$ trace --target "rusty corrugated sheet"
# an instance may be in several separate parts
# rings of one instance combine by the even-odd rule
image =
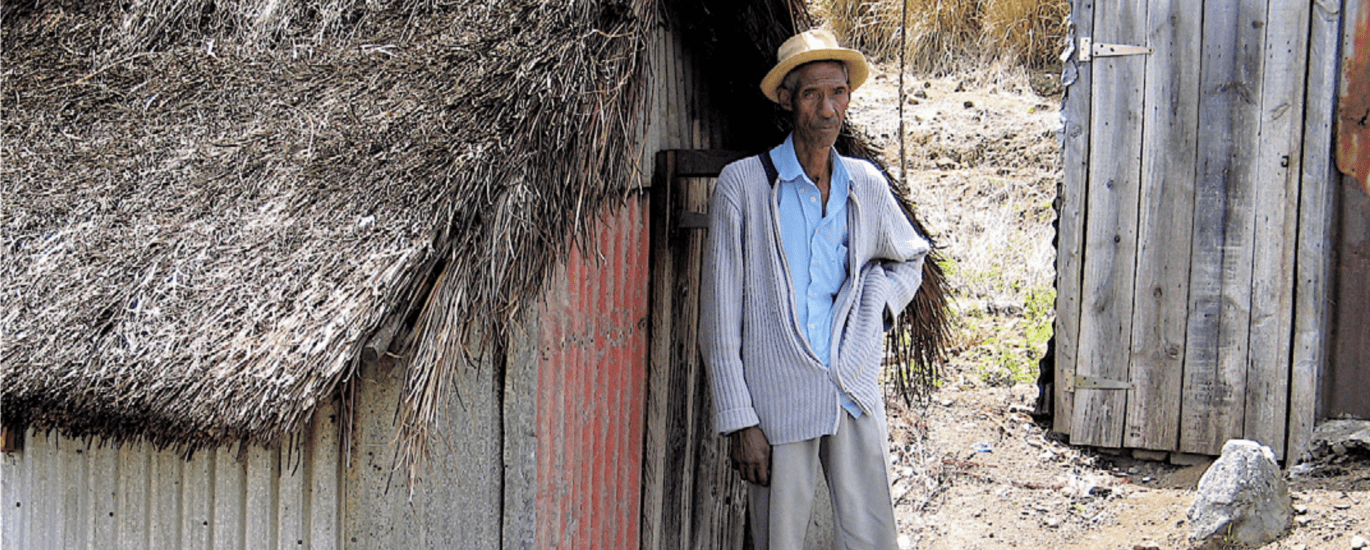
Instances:
[[[564,267],[554,273],[541,314],[541,362],[538,378],[537,548],[637,548],[639,541],[640,482],[646,365],[649,274],[646,195],[635,194],[621,207],[610,207],[594,232],[594,251],[584,255],[580,246],[573,246]]]
[[[1346,3],[1347,13],[1346,26],[1344,31],[1342,77],[1338,110],[1337,164],[1340,171],[1349,175],[1360,183],[1363,189],[1370,193],[1370,0],[1351,0]]]

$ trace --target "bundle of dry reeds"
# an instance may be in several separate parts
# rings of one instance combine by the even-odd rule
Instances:
[[[901,43],[905,44],[908,66],[918,72],[943,73],[975,63],[996,59],[1023,64],[1033,68],[1043,68],[1054,63],[1064,44],[1069,7],[1066,0],[812,0],[815,13],[845,41],[876,57],[897,61]]]

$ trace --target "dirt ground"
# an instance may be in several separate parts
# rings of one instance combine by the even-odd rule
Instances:
[[[1021,365],[1035,365],[1041,343],[1023,334],[1032,324],[1028,304],[1033,289],[1050,288],[1052,279],[1051,206],[1061,174],[1056,128],[1059,123],[1060,91],[1053,78],[998,67],[974,74],[905,80],[910,98],[904,114],[910,183],[921,213],[950,258],[961,326],[951,362],[943,371],[944,383],[926,409],[910,408],[890,399],[890,421],[897,515],[904,549],[995,549],[1114,550],[1240,548],[1217,541],[1191,542],[1185,513],[1193,502],[1195,488],[1209,462],[1185,466],[1071,447],[1031,417],[1038,391]],[[1289,480],[1296,516],[1285,536],[1260,549],[1352,549],[1355,536],[1370,538],[1370,457],[1352,454]],[[849,116],[877,140],[890,144],[886,159],[898,174],[897,72],[885,65],[854,97]]]

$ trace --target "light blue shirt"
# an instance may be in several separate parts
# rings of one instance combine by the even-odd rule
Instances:
[[[804,171],[797,158],[791,135],[779,146],[771,150],[770,154],[779,176],[778,199],[782,241],[794,286],[796,317],[811,348],[825,366],[830,366],[834,299],[847,278],[848,262],[847,200],[851,178],[834,150],[831,154],[832,175],[826,213],[823,208],[821,192]],[[859,406],[844,392],[841,396],[841,405],[856,418],[862,414]]]

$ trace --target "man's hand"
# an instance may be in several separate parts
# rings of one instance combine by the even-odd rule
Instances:
[[[769,485],[771,446],[759,426],[754,426],[730,433],[731,447],[730,456],[734,469],[738,470],[743,480],[765,487]]]

